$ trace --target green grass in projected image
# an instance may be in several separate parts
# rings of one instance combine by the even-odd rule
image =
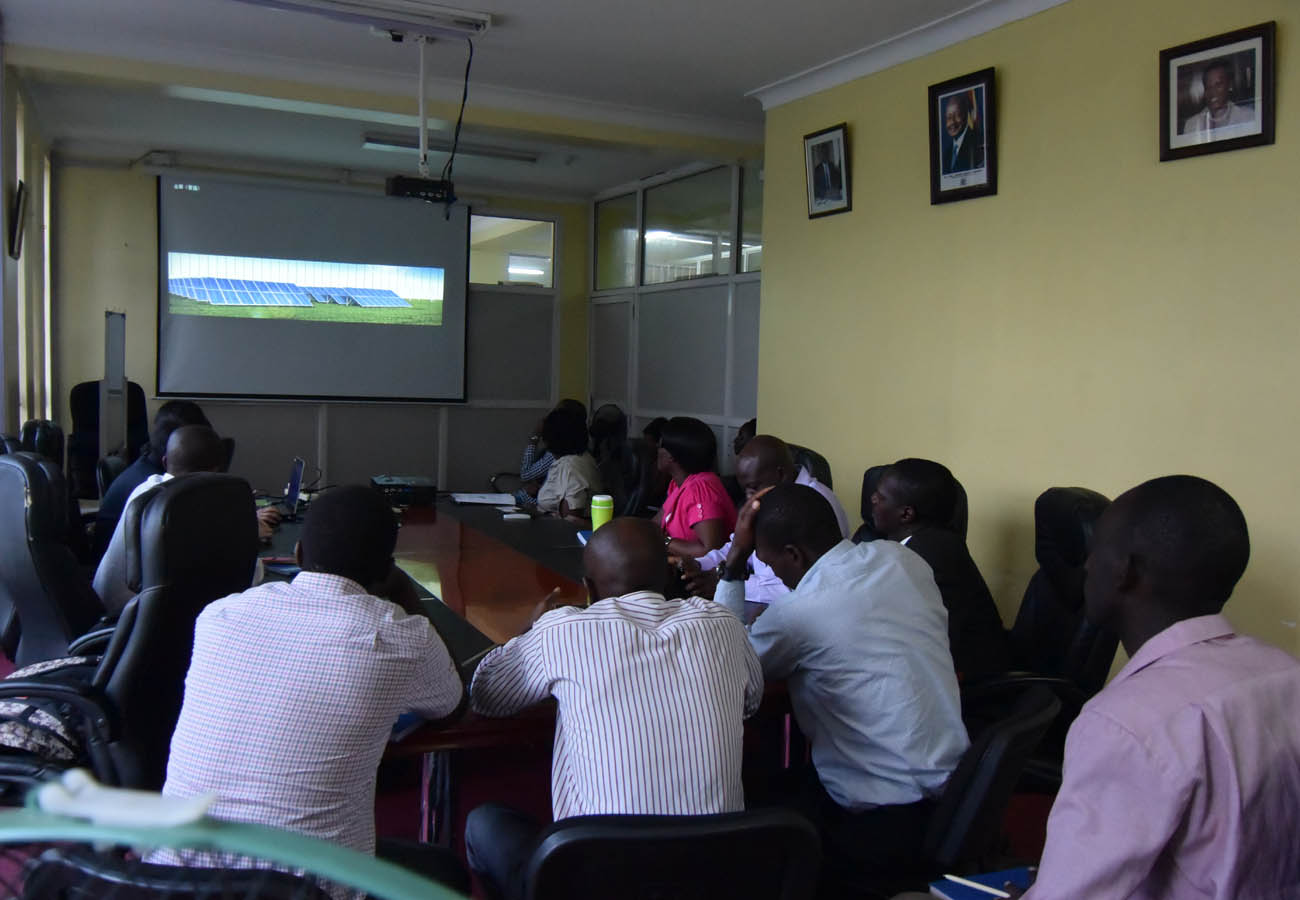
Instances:
[[[311,307],[293,306],[214,305],[169,293],[169,312],[174,315],[181,315],[332,322],[438,326],[442,324],[443,300],[408,299],[411,308],[346,306],[334,303],[312,303]]]

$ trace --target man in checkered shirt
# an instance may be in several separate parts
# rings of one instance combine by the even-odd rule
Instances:
[[[164,794],[186,797],[213,791],[219,799],[210,812],[216,818],[281,827],[371,853],[376,851],[374,812],[377,767],[398,714],[409,710],[432,720],[449,717],[464,708],[465,687],[443,642],[423,615],[409,579],[392,564],[398,525],[386,499],[371,487],[349,486],[332,489],[314,501],[306,517],[296,554],[302,570],[291,582],[268,583],[211,603],[198,617],[183,706],[172,741]],[[463,869],[431,848],[395,847],[384,841],[379,853],[467,891]]]

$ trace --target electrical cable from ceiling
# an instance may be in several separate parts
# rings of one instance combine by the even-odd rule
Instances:
[[[418,118],[419,124],[418,172],[421,179],[429,179],[427,122],[425,90],[426,86],[425,66],[426,62],[425,54],[429,38],[421,35],[416,38],[419,52]],[[450,188],[468,94],[468,87],[474,51],[472,39],[466,37],[468,51],[463,83],[462,96],[449,154],[440,174],[440,180]],[[450,192],[445,202],[445,214],[449,219],[451,205],[456,199]]]

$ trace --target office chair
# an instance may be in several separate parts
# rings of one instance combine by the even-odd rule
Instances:
[[[876,531],[873,523],[871,497],[875,492],[877,484],[889,465],[876,465],[867,468],[864,472],[860,498],[860,513],[863,523],[854,534],[852,539],[855,544],[878,539],[883,536]],[[954,477],[957,495],[952,514],[945,526],[949,530],[959,534],[964,541],[967,537],[968,519],[968,499],[964,486]]]
[[[1049,688],[1038,684],[1023,692],[1007,715],[975,737],[951,776],[932,815],[923,846],[926,868],[913,874],[883,879],[868,890],[871,896],[890,897],[904,890],[925,890],[925,885],[946,873],[967,873],[999,868],[996,856],[1003,833],[1003,820],[1013,792],[1029,758],[1060,711],[1061,702]]]
[[[761,809],[746,812],[696,816],[622,815],[572,817],[547,827],[525,870],[525,895],[528,900],[593,900],[649,900],[666,897],[711,900],[721,897],[744,897],[750,900],[794,900],[811,897],[816,888],[820,851],[818,834],[807,820],[789,809]]]
[[[20,446],[23,451],[33,453],[52,461],[61,469],[63,468],[65,439],[61,427],[55,422],[44,419],[33,419],[27,421],[22,425],[19,437]]]
[[[67,541],[68,510],[62,473],[54,462],[25,451],[0,456],[0,561],[0,647],[20,667],[40,661],[69,655],[70,644],[93,629],[104,614],[104,609]]]
[[[72,425],[67,444],[68,460],[68,476],[72,484],[73,497],[92,500],[96,495],[92,492],[96,482],[96,463],[101,456],[120,455],[129,463],[135,460],[139,449],[149,441],[149,428],[145,394],[141,386],[134,382],[127,382],[127,433],[124,447],[100,447],[100,381],[88,381],[74,385],[69,395],[69,408]]]
[[[21,441],[18,438],[11,435],[0,435],[0,454],[14,453],[22,451]]]
[[[1091,543],[1095,521],[1109,504],[1107,497],[1088,489],[1055,487],[1043,492],[1035,502],[1035,554],[1040,566],[1030,580],[1010,636],[1013,662],[1018,671],[962,687],[963,716],[971,728],[998,715],[1027,687],[1036,684],[1051,688],[1062,702],[1062,710],[1037,751],[1027,762],[1021,788],[1050,794],[1059,788],[1066,732],[1085,702],[1104,686],[1118,646],[1118,636],[1087,621],[1083,611],[1083,569]]]
[[[122,612],[104,652],[88,679],[69,678],[65,672],[0,680],[0,700],[19,698],[62,721],[66,731],[77,739],[79,752],[75,760],[33,760],[34,753],[17,751],[0,755],[0,781],[23,784],[33,768],[86,764],[104,784],[154,790],[162,787],[171,738],[180,710],[197,616],[210,601],[248,588],[259,547],[252,489],[244,480],[223,474],[197,473],[168,480],[149,491],[126,511],[128,583],[137,593]]]
[[[99,497],[103,497],[112,483],[128,466],[128,462],[124,456],[113,454],[99,459],[96,464],[96,485]]]
[[[791,453],[796,466],[807,469],[816,479],[828,488],[833,489],[833,484],[831,468],[824,456],[809,448],[795,444],[787,444]]]

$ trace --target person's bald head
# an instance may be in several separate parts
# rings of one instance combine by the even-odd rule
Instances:
[[[788,445],[781,439],[771,435],[758,435],[749,440],[737,458],[736,477],[747,498],[764,489],[795,480],[798,472]]]
[[[663,594],[666,588],[668,567],[662,532],[652,520],[629,517],[615,518],[595,531],[587,543],[583,557],[585,573],[584,581],[593,602],[637,591],[651,591]]]
[[[1090,621],[1119,631],[1130,654],[1149,636],[1182,619],[1219,613],[1246,568],[1249,557],[1249,538],[1246,520],[1238,504],[1223,489],[1205,479],[1184,475],[1156,478],[1129,490],[1114,501],[1098,521],[1086,566],[1085,609]]]
[[[175,429],[169,436],[163,460],[164,467],[168,474],[176,476],[198,472],[218,472],[226,470],[227,452],[219,436],[211,427],[204,425],[186,425]]]

